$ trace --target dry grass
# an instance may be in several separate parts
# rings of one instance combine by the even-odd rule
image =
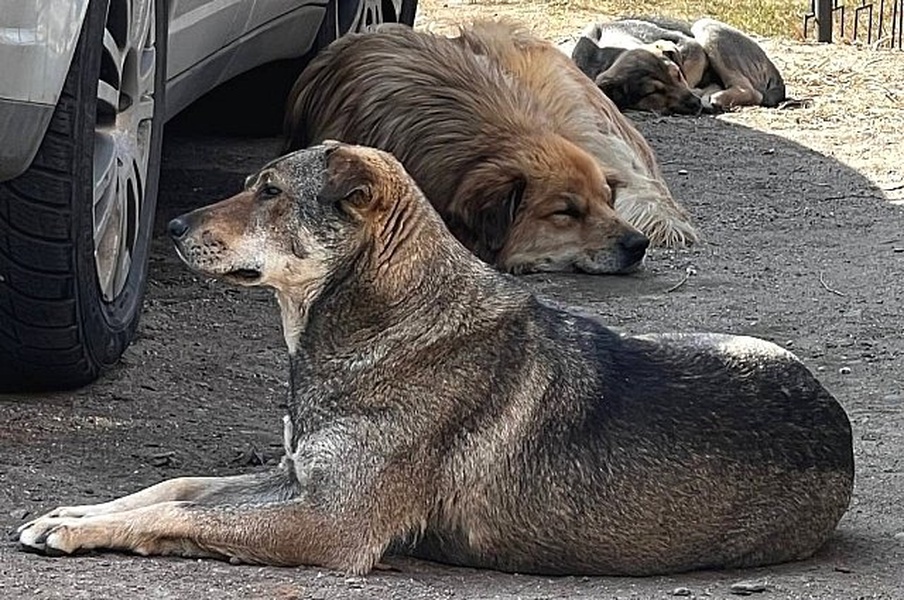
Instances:
[[[522,20],[540,34],[557,36],[578,31],[588,22],[606,17],[634,15],[663,15],[692,21],[705,16],[717,19],[749,32],[763,36],[775,36],[799,39],[802,35],[803,15],[808,4],[801,0],[705,0],[701,2],[691,2],[687,0],[607,0],[585,1],[553,0],[420,0],[420,14],[435,19],[438,13],[444,13],[445,17],[468,19],[478,16],[484,17],[515,12],[526,16]],[[446,24],[424,22],[425,26],[442,27]]]

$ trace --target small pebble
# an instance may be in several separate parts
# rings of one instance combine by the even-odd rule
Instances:
[[[731,585],[730,590],[732,594],[741,595],[749,595],[766,591],[767,587],[766,583],[762,581],[741,581]]]
[[[352,588],[362,588],[365,586],[365,582],[364,578],[360,577],[350,577],[345,580],[346,585]]]
[[[16,509],[9,513],[12,518],[19,521],[24,521],[30,513],[30,511],[26,509]]]
[[[838,369],[839,374],[843,375],[847,375],[851,373],[851,368],[845,366]]]
[[[684,169],[681,169],[677,171],[678,176],[679,175],[687,175],[688,173],[688,171]]]
[[[901,543],[904,543],[904,531],[897,533],[893,536],[895,540],[896,540]]]
[[[691,596],[692,592],[689,588],[683,587],[676,587],[672,592],[672,596]]]

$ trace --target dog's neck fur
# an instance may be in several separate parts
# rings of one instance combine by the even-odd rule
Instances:
[[[529,296],[526,291],[503,278],[460,245],[446,229],[438,215],[421,198],[404,207],[406,227],[394,228],[391,221],[371,223],[366,245],[350,260],[335,270],[327,282],[313,293],[297,296],[279,295],[290,366],[290,413],[296,415],[301,400],[297,384],[303,380],[317,380],[338,368],[346,372],[374,365],[390,352],[403,348],[407,351],[462,333],[460,324],[486,322],[495,318],[492,314],[474,314],[484,304],[483,297],[511,297],[513,301],[522,302]],[[423,312],[433,324],[428,341],[421,338],[423,332],[412,331],[404,325],[411,319],[424,319]]]

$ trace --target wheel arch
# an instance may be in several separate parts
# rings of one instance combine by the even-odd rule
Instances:
[[[16,141],[15,148],[5,150],[0,170],[0,181],[9,180],[21,174],[30,166],[47,131],[53,110],[60,98],[75,52],[90,0],[32,0],[26,3],[19,0],[0,0],[0,14],[4,14],[4,28],[16,30],[18,34],[14,41],[0,37],[0,70],[4,75],[0,80],[0,101],[13,108],[25,107],[30,113],[39,115],[39,122],[23,131],[21,121],[0,119],[0,139]]]

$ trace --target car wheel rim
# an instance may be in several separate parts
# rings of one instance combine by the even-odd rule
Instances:
[[[124,289],[132,264],[140,231],[140,220],[145,197],[155,104],[156,50],[155,0],[129,0],[125,2],[111,2],[106,19],[102,45],[100,75],[98,83],[93,165],[93,227],[96,269],[103,299],[108,302],[115,300]]]
[[[359,32],[371,30],[377,25],[388,22],[398,22],[403,0],[359,0],[354,6],[351,14],[337,14],[337,32]],[[342,4],[340,0],[340,9]]]

